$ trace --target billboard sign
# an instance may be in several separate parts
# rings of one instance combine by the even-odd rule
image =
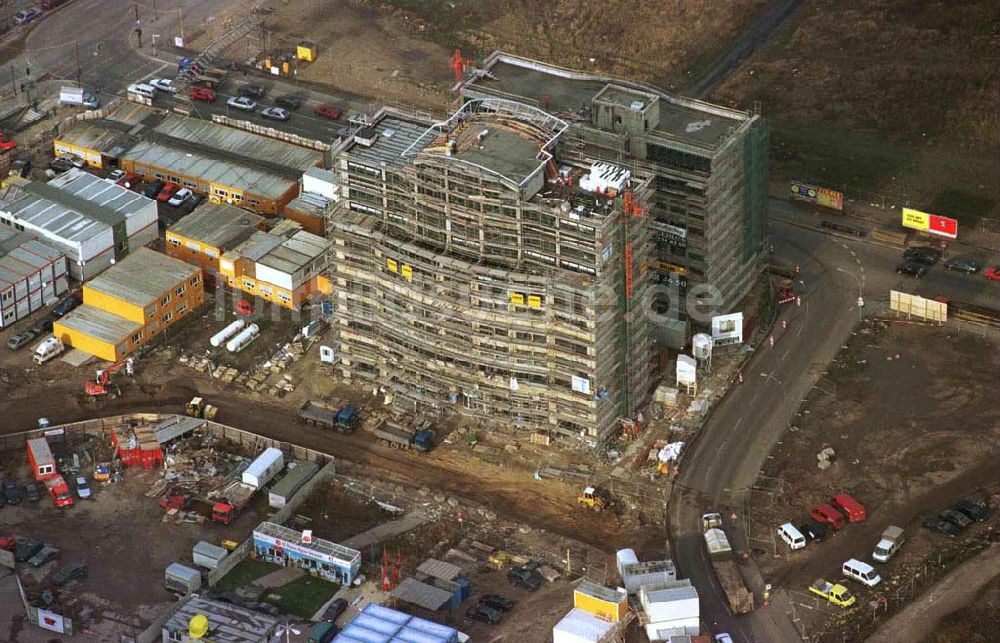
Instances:
[[[840,192],[799,182],[793,181],[790,184],[790,191],[792,198],[840,211],[843,211],[843,194]]]
[[[715,345],[739,344],[743,342],[743,312],[728,315],[716,316],[712,318],[712,338]]]
[[[908,317],[916,317],[930,321],[943,322],[947,321],[948,309],[947,303],[893,290],[890,290],[890,309],[898,313],[904,314]]]
[[[956,239],[958,223],[957,220],[908,208],[903,208],[902,215],[902,223],[903,227],[914,229],[950,239]]]

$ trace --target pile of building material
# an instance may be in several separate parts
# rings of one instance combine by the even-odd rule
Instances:
[[[826,447],[816,455],[818,461],[817,465],[820,470],[826,470],[830,468],[836,457],[836,451],[831,447]]]

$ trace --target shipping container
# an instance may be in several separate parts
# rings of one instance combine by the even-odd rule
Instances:
[[[629,564],[624,566],[622,580],[626,591],[631,595],[637,594],[643,585],[657,585],[677,580],[676,568],[672,560],[663,560],[659,561],[649,561],[641,563]]]
[[[183,595],[189,594],[197,591],[202,586],[202,579],[201,572],[195,569],[177,563],[173,563],[166,568],[164,580],[166,590]]]
[[[27,440],[27,450],[29,462],[31,463],[33,474],[36,480],[42,482],[58,475],[56,468],[55,460],[46,439],[42,437]]]
[[[205,541],[201,541],[192,548],[192,558],[195,565],[209,569],[215,569],[228,554],[228,551],[222,547]]]
[[[289,472],[273,486],[269,493],[269,503],[270,507],[278,509],[282,508],[287,504],[297,491],[317,473],[320,467],[315,462],[301,461],[289,465]]]

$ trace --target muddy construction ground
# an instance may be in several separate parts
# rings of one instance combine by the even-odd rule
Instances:
[[[852,557],[872,563],[871,554],[882,530],[889,525],[903,526],[909,537],[901,551],[886,564],[876,564],[884,582],[872,590],[852,581],[847,583],[863,605],[873,600],[887,600],[892,610],[925,586],[924,582],[980,549],[1000,524],[996,513],[985,523],[972,525],[954,540],[919,527],[921,519],[947,508],[962,498],[1000,500],[1000,482],[996,474],[996,454],[1000,448],[1000,410],[995,403],[994,384],[1000,371],[1000,352],[991,340],[930,326],[876,323],[864,325],[840,354],[804,404],[792,426],[770,458],[750,498],[751,542],[766,580],[788,590],[795,600],[805,605],[811,634],[828,631],[842,621],[847,629],[862,627],[852,616],[871,614],[865,607],[846,614],[838,608],[818,603],[806,590],[816,578],[841,579],[840,565]],[[867,508],[867,521],[849,525],[825,539],[794,552],[774,536],[774,529],[783,522],[804,523],[811,509],[840,492],[850,493]],[[817,468],[817,453],[829,446],[837,452],[833,465],[825,471]]]

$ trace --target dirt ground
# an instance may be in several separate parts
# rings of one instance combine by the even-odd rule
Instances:
[[[317,536],[336,542],[340,542],[382,523],[393,519],[393,514],[382,508],[372,500],[366,500],[358,494],[346,490],[342,484],[329,480],[316,485],[309,497],[295,509],[296,518],[304,517],[309,519],[307,523],[302,524],[303,528],[312,529]]]
[[[995,640],[996,632],[1000,631],[1000,577],[984,588],[974,602],[964,608],[950,614],[940,621],[936,629],[925,638],[926,643],[988,643]]]
[[[184,523],[179,525],[162,522],[164,513],[155,500],[143,495],[159,477],[157,470],[127,469],[122,483],[107,485],[92,481],[90,467],[84,467],[83,472],[91,483],[93,495],[90,499],[77,499],[72,507],[58,510],[47,495],[35,503],[23,501],[18,505],[0,508],[0,532],[52,544],[61,550],[60,556],[37,571],[22,565],[22,571],[38,582],[65,564],[83,561],[89,569],[86,579],[67,588],[62,598],[78,607],[91,606],[100,618],[142,628],[175,600],[162,586],[165,567],[174,562],[191,564],[191,548],[201,540],[217,543],[226,538],[241,539],[263,516],[264,507],[252,505],[233,525]],[[5,453],[0,477],[24,483],[30,479],[30,468],[24,453]],[[52,446],[57,457],[72,451],[54,440]],[[35,587],[29,580],[29,590]]]
[[[769,42],[748,59],[711,98],[746,106],[758,100],[773,130],[772,153],[774,175],[808,180],[837,189],[847,189],[850,197],[877,201],[879,194],[899,203],[970,221],[982,216],[1000,217],[1000,203],[993,188],[1000,179],[1000,130],[996,116],[1000,108],[1000,74],[996,63],[998,42],[996,3],[989,0],[949,3],[912,0],[806,0]]]
[[[891,595],[929,561],[956,560],[975,549],[1000,522],[995,515],[985,524],[973,525],[954,541],[920,528],[920,519],[946,508],[963,497],[988,498],[1000,491],[993,455],[1000,446],[1000,410],[992,403],[991,385],[1000,370],[1000,354],[989,340],[934,327],[876,323],[864,326],[843,350],[803,406],[793,426],[772,455],[751,497],[751,546],[758,549],[758,561],[767,580],[785,588],[809,605],[815,605],[806,590],[815,578],[840,579],[839,564],[851,557],[868,560],[882,530],[890,524],[905,528],[909,540],[889,563],[876,565],[885,582],[873,591],[851,582],[850,589],[863,601]],[[849,492],[867,508],[868,519],[861,524],[850,524],[820,543],[792,552],[772,535],[774,527],[785,522],[804,523],[811,508],[841,491]],[[836,450],[836,462],[825,472],[816,467],[816,454],[828,445]],[[817,613],[840,618],[837,608],[820,607]]]

